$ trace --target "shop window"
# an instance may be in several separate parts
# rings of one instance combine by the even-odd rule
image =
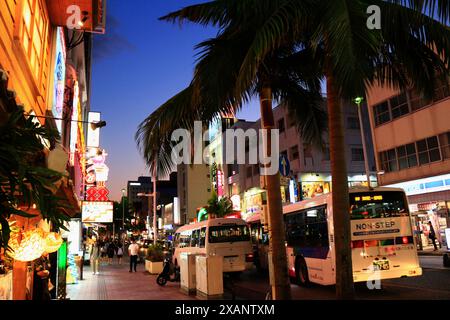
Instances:
[[[282,119],[278,120],[278,128],[280,133],[284,132],[285,130],[285,123],[284,118],[280,118]]]
[[[389,102],[385,101],[379,104],[378,104],[373,107],[374,111],[375,122],[376,126],[378,126],[391,120],[388,103]]]
[[[363,149],[361,148],[351,148],[351,157],[352,161],[364,161],[364,156]]]
[[[406,93],[402,93],[394,97],[389,100],[390,102],[392,117],[392,119],[395,119],[399,117],[409,113],[409,108]]]
[[[360,129],[359,118],[357,117],[348,117],[347,120],[347,129]]]
[[[445,159],[450,159],[450,132],[449,132],[439,135],[439,139],[441,150],[442,158]]]
[[[295,146],[290,149],[291,157],[292,160],[295,160],[299,158],[299,155],[298,146]]]

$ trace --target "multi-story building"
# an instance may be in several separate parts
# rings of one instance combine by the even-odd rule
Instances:
[[[289,118],[286,108],[281,105],[273,109],[276,126],[279,130],[279,150],[285,161],[284,165],[290,167],[290,172],[284,177],[280,177],[282,202],[289,203],[311,198],[316,195],[329,192],[331,188],[331,174],[329,150],[327,145],[324,150],[313,145],[304,143],[298,131],[292,118]],[[223,165],[223,186],[225,193],[231,198],[235,210],[240,211],[244,219],[260,212],[266,201],[266,194],[260,174],[260,164],[249,161],[249,152],[254,151],[247,141],[245,147],[246,159],[245,164],[229,164]],[[367,185],[367,180],[365,172],[364,159],[359,122],[356,105],[349,103],[344,103],[345,131],[348,176],[350,186]],[[231,128],[245,130],[254,129],[257,133],[261,127],[259,120],[255,122],[239,121]],[[372,171],[370,177],[372,186],[376,185],[376,178],[373,154],[368,152],[369,167]],[[366,113],[363,116],[366,130],[370,130]],[[222,151],[223,163],[226,163],[226,152]],[[226,139],[222,138],[223,149],[226,150]],[[371,142],[369,134],[367,141],[370,151]]]
[[[134,214],[141,217],[147,215],[149,208],[149,201],[146,197],[138,196],[139,193],[149,194],[152,193],[153,188],[152,183],[151,177],[146,177],[142,176],[138,177],[137,181],[128,181],[127,186],[127,195],[129,203],[132,209]]]
[[[90,63],[92,32],[104,32],[105,22],[105,0],[62,0],[58,1],[34,0],[0,1],[0,86],[7,88],[7,94],[0,94],[0,119],[4,118],[19,105],[23,106],[26,116],[33,117],[36,122],[58,130],[61,136],[60,142],[48,148],[45,153],[47,167],[68,176],[57,183],[57,197],[66,199],[72,207],[64,210],[72,217],[80,213],[79,202],[84,199],[84,167],[86,126],[81,123],[87,120],[86,116],[89,111],[90,83]],[[27,292],[27,273],[26,264],[15,261],[14,267],[13,299],[30,299],[33,292]],[[55,269],[52,273],[52,282],[56,284],[58,291],[58,297],[65,298],[65,279],[63,274],[57,282]],[[70,11],[69,7],[79,9],[80,17]],[[21,217],[16,217],[19,224]],[[57,255],[53,253],[51,260]],[[57,263],[51,263],[56,267]]]
[[[376,157],[376,165],[379,173],[379,185],[399,187],[403,188],[408,196],[411,211],[415,219],[417,230],[426,230],[426,222],[432,221],[435,231],[439,229],[438,240],[445,242],[444,230],[449,224],[450,190],[450,89],[446,84],[442,83],[438,85],[432,100],[428,101],[424,99],[414,90],[399,92],[391,89],[378,87],[372,88],[368,95],[368,107]],[[422,244],[427,246],[426,231],[422,236]]]
[[[177,219],[173,222],[178,225],[183,225],[193,221],[196,219],[198,210],[206,205],[208,200],[211,196],[212,190],[210,176],[210,166],[207,164],[182,164],[177,166],[177,174],[178,184],[177,182],[180,216],[180,221]]]

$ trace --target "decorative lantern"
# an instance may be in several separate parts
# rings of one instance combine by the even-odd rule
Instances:
[[[10,254],[15,260],[25,262],[32,261],[40,257],[44,252],[45,241],[44,240],[44,232],[39,228],[24,232],[22,231],[12,234],[8,244],[13,250]]]
[[[45,246],[44,251],[48,253],[52,253],[57,251],[60,247],[63,241],[63,240],[60,234],[55,232],[49,232],[51,233],[47,233],[45,237]]]

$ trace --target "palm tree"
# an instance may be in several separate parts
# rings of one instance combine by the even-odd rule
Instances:
[[[330,1],[316,0],[219,0],[186,7],[163,18],[174,21],[190,21],[201,24],[217,26],[223,30],[244,29],[253,26],[254,33],[236,79],[236,97],[257,77],[261,80],[259,90],[261,100],[262,120],[270,129],[272,124],[269,111],[271,91],[270,85],[265,84],[261,68],[272,53],[292,40],[301,48],[313,51],[314,60],[320,63],[322,74],[326,79],[331,161],[333,181],[333,192],[340,197],[333,197],[334,225],[336,253],[336,289],[338,298],[353,298],[353,282],[350,243],[350,232],[348,187],[342,118],[341,100],[365,94],[369,87],[376,84],[403,90],[412,87],[431,98],[437,79],[447,83],[450,42],[449,29],[444,26],[450,16],[450,6],[447,1],[397,0],[334,0]],[[371,5],[378,5],[381,10],[381,30],[369,30],[366,26],[367,18],[366,9]],[[271,199],[273,204],[277,199]]]
[[[45,168],[43,140],[54,141],[57,137],[57,133],[45,127],[40,126],[33,122],[32,117],[26,118],[22,107],[16,107],[2,115],[0,123],[0,248],[7,248],[11,230],[8,219],[13,215],[31,218],[35,216],[27,213],[24,207],[30,209],[34,203],[44,219],[48,220],[57,232],[59,228],[66,229],[63,224],[70,219],[64,211],[69,205],[54,195],[56,191],[54,186],[62,177],[61,173]]]
[[[322,134],[326,126],[326,116],[321,106],[320,82],[314,67],[317,63],[313,61],[310,50],[299,51],[293,43],[269,52],[260,64],[256,73],[246,87],[236,88],[236,80],[249,49],[255,38],[257,26],[264,23],[264,17],[253,16],[251,24],[242,25],[236,24],[222,28],[216,37],[200,43],[197,47],[200,51],[199,58],[191,84],[160,107],[141,124],[135,137],[147,162],[151,167],[155,158],[158,162],[157,166],[159,174],[168,174],[173,167],[171,156],[172,143],[170,140],[173,130],[179,128],[192,128],[194,120],[210,121],[221,114],[233,114],[254,96],[260,97],[262,129],[267,129],[270,138],[270,130],[275,129],[272,108],[272,99],[281,101],[291,112],[292,116],[297,118],[297,127],[304,140],[322,146]],[[269,267],[273,276],[272,290],[274,299],[290,299],[290,289],[285,248],[285,238],[280,189],[280,180],[278,175],[267,176],[267,188],[269,216],[270,256]],[[271,150],[271,142],[269,138],[265,150]],[[157,153],[153,152],[155,145],[161,146]],[[272,8],[267,8],[265,12],[267,16]],[[164,19],[173,19],[169,16]]]
[[[208,201],[207,210],[209,218],[212,214],[213,215],[219,218],[222,218],[232,213],[233,213],[233,205],[231,201],[228,197],[223,197],[219,198],[216,192],[213,192],[211,197]]]

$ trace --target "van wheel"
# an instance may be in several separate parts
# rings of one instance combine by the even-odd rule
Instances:
[[[310,283],[307,267],[305,260],[303,257],[299,257],[296,261],[296,268],[295,266],[297,284],[304,287],[308,286]]]

